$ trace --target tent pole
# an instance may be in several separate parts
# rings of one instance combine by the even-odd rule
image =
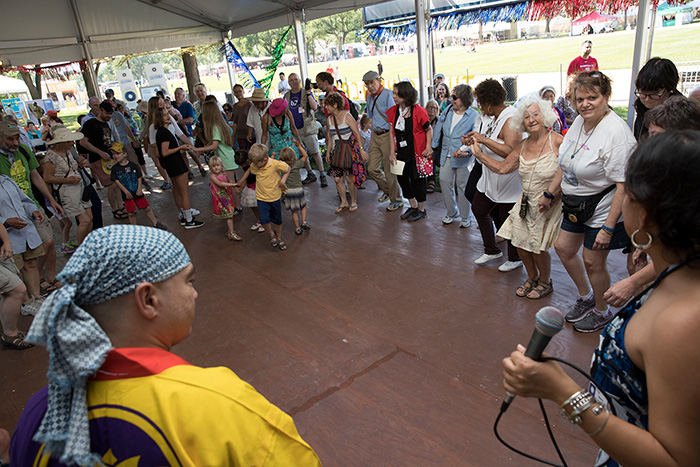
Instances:
[[[101,99],[101,95],[98,83],[97,75],[93,67],[93,58],[85,35],[83,26],[76,0],[70,0],[71,6],[78,31],[81,45],[84,57],[87,62],[88,73],[92,79],[93,95]],[[88,90],[88,95],[91,94],[89,89]],[[89,88],[90,86],[85,86]]]
[[[431,29],[431,18],[430,14],[431,10],[431,0],[426,0],[426,21],[427,25],[428,59],[428,82],[429,80],[428,89],[428,97],[433,99],[434,95],[433,82],[433,77],[435,73],[434,51],[433,46],[433,35]]]
[[[304,9],[299,10],[295,10],[293,15],[297,49],[297,54],[300,72],[300,82],[303,87],[308,76],[308,60],[306,48],[305,37],[303,27],[303,23]]]
[[[426,46],[426,35],[425,0],[415,0],[416,20],[418,69],[419,73],[419,86],[418,90],[419,102],[418,102],[421,106],[425,107],[427,100],[428,83],[426,80],[426,69],[427,61],[425,60]]]
[[[651,14],[649,30],[647,41],[647,48],[645,64],[647,60],[648,61],[651,56],[655,24],[657,13],[657,7],[655,6],[651,9]]]
[[[231,90],[231,95],[234,96],[233,99],[234,103],[238,102],[233,93],[233,89],[236,84],[235,70],[224,54],[224,57],[227,67]],[[224,46],[229,39],[227,33],[222,31],[222,39]]]
[[[643,53],[643,45],[646,27],[648,20],[649,4],[649,0],[643,0],[639,2],[635,36],[635,42],[633,60],[631,75],[630,91],[628,103],[628,110],[627,123],[630,128],[633,128],[635,113],[634,107],[635,97],[635,87],[634,82],[639,71]]]

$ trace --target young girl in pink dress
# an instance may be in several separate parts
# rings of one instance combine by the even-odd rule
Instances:
[[[210,173],[210,185],[212,200],[213,217],[216,219],[226,219],[228,230],[226,234],[228,240],[241,241],[242,237],[234,231],[233,220],[235,206],[231,187],[235,186],[228,181],[221,159],[217,156],[212,156],[209,161]]]

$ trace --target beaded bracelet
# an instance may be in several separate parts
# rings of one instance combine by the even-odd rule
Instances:
[[[553,200],[555,199],[555,195],[554,195],[548,191],[544,191],[543,196],[548,199]]]

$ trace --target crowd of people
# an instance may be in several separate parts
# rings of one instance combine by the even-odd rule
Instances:
[[[506,273],[524,267],[528,277],[514,292],[515,296],[537,301],[553,293],[550,252],[553,247],[579,293],[564,317],[579,332],[605,331],[612,339],[596,357],[596,380],[610,390],[618,419],[608,425],[608,405],[603,404],[583,417],[582,425],[611,457],[633,465],[637,457],[598,437],[605,430],[644,439],[659,425],[657,441],[677,432],[667,415],[639,409],[644,392],[635,381],[623,381],[621,390],[609,381],[615,334],[636,312],[649,308],[643,330],[637,324],[627,363],[647,370],[649,400],[679,414],[680,403],[663,403],[666,387],[658,381],[665,370],[660,358],[646,359],[646,351],[661,353],[653,323],[667,318],[664,300],[673,301],[671,283],[682,289],[697,284],[693,268],[700,246],[694,231],[686,237],[684,231],[697,223],[673,203],[689,201],[692,176],[699,176],[700,104],[677,91],[679,73],[670,59],[650,59],[636,77],[636,119],[633,130],[609,107],[613,84],[590,55],[592,43],[585,41],[581,56],[572,62],[566,93],[557,99],[555,89],[547,85],[510,105],[503,84],[491,78],[473,87],[462,83],[450,90],[441,73],[435,76],[435,98],[422,108],[417,90],[407,80],[385,89],[380,73],[371,69],[363,77],[368,99],[362,114],[325,71],[303,85],[295,72],[284,79],[283,97],[271,101],[260,88],[246,98],[243,86],[234,86],[235,103],[220,104],[201,83],[194,86],[195,101],[189,102],[183,89],[176,89],[172,100],[161,93],[138,106],[144,125],[139,129],[126,105],[109,90],[104,101],[92,97],[78,132],[68,130],[54,111],[40,130],[22,128],[11,116],[0,123],[0,228],[3,292],[1,345],[22,350],[47,341],[57,311],[101,302],[65,271],[56,278],[56,251],[73,255],[65,269],[85,268],[87,242],[122,241],[127,231],[103,226],[102,202],[97,190],[103,187],[114,219],[138,224],[137,207],[154,229],[137,229],[139,236],[173,243],[178,265],[167,277],[146,271],[142,280],[157,283],[191,276],[191,266],[182,246],[168,231],[178,222],[184,230],[204,227],[203,215],[190,202],[191,159],[210,186],[213,218],[226,221],[226,238],[240,242],[246,236],[234,230],[233,218],[249,206],[255,218],[250,231],[268,234],[272,248],[287,250],[289,244],[282,238],[283,206],[291,213],[295,236],[311,231],[303,186],[318,182],[323,189],[333,179],[339,201],[335,213],[342,216],[359,210],[357,193],[369,179],[375,182],[387,212],[403,209],[399,219],[412,223],[427,219],[426,195],[440,190],[444,207],[441,223],[467,229],[477,223],[484,253],[472,261],[479,266],[489,266],[508,254],[497,270]],[[514,394],[549,398],[566,407],[575,384],[553,364],[532,362],[518,350],[504,361],[506,388]],[[173,215],[153,212],[146,198],[154,178],[148,174],[144,153],[151,157],[174,201]],[[613,285],[606,266],[609,253],[614,249],[626,252],[629,277]],[[48,441],[56,452],[70,452],[68,459],[91,459],[84,447],[57,443],[44,423],[39,439]],[[153,319],[144,310],[147,292],[136,282],[123,289],[139,319]],[[292,427],[280,428],[290,443],[312,464],[318,460]],[[25,453],[38,449],[31,436],[41,420],[31,419],[17,446]],[[620,307],[651,282],[657,301],[644,306],[646,296],[633,301],[616,316],[611,307]],[[92,315],[110,338],[125,331],[97,311]],[[25,144],[27,130],[39,133],[47,149],[38,162],[34,146]],[[692,448],[671,446],[668,451],[649,447],[649,456],[690,455]],[[37,315],[30,337],[17,327],[19,314]],[[62,246],[55,248],[49,216],[58,218]],[[34,402],[44,409],[60,403],[48,393]],[[696,388],[683,401],[700,402]],[[84,426],[70,426],[70,430],[85,437]],[[136,253],[122,253],[137,262],[143,259]],[[659,286],[662,278],[679,269],[672,277]],[[73,221],[77,226],[75,240],[71,239]],[[635,385],[635,394],[630,395],[626,385]],[[659,156],[670,150],[668,163]],[[660,137],[659,133],[686,132]],[[682,353],[691,362],[698,358]]]

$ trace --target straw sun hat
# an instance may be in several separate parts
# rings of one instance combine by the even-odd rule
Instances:
[[[46,142],[47,145],[54,145],[60,143],[73,142],[81,140],[84,136],[81,132],[73,132],[67,128],[62,124],[58,124],[51,127],[50,132],[52,139]]]

